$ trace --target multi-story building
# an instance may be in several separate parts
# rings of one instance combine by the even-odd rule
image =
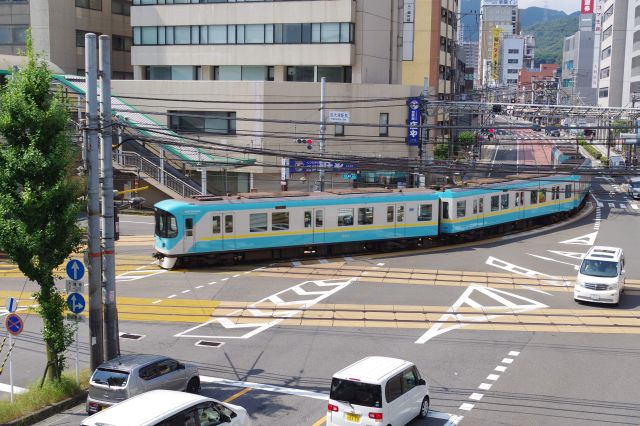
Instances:
[[[478,62],[478,57],[479,47],[478,42],[462,42],[461,47],[464,51],[464,61],[465,61],[467,76],[466,74],[465,79],[468,79],[470,70],[471,70],[472,76],[471,78],[475,79],[475,72]]]
[[[70,74],[84,73],[84,34],[91,32],[110,35],[112,39],[112,61],[113,79],[133,78],[130,58],[131,38],[131,29],[129,21],[130,0],[0,0],[0,54],[15,54],[20,50],[24,50],[26,30],[31,25],[34,49],[43,53],[46,58]]]
[[[626,47],[624,69],[624,79],[623,77],[624,89],[622,95],[622,106],[640,106],[640,68],[640,4],[637,2],[629,2],[627,16]]]
[[[598,79],[598,105],[602,106],[619,107],[623,106],[623,89],[625,85],[625,66],[632,61],[631,54],[632,46],[627,52],[627,22],[635,22],[635,13],[628,13],[631,2],[627,0],[607,0],[601,3],[602,11],[602,30],[600,38],[600,59]],[[633,38],[633,30],[629,33]]]
[[[557,72],[557,64],[540,64],[539,70],[522,68],[518,71],[518,103],[545,104],[555,104],[557,100],[558,83],[556,74]]]
[[[564,40],[561,82],[560,103],[565,104],[588,105],[595,105],[597,100],[597,89],[592,86],[592,80],[594,41],[594,32],[591,26],[586,26]]]
[[[524,43],[523,66],[525,68],[534,68],[535,51],[536,45],[535,36],[531,34],[526,34],[528,35],[524,35]]]
[[[516,87],[518,82],[518,71],[523,67],[523,63],[525,44],[525,40],[523,36],[508,34],[503,34],[501,41],[500,60],[500,69],[501,79],[499,83],[504,86]]]
[[[520,27],[519,23],[518,0],[481,0],[481,7],[480,25],[479,42],[479,53],[477,75],[478,86],[495,85],[499,77],[499,73],[496,69],[498,52],[494,50],[495,45],[501,33],[514,34],[518,34]]]

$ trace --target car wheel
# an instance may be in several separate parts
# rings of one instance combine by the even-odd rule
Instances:
[[[422,419],[427,417],[429,410],[429,398],[427,397],[425,397],[422,402],[420,410],[418,417]]]
[[[189,380],[189,381],[186,388],[186,392],[190,393],[195,394],[199,393],[200,389],[200,381],[198,377],[194,377]]]

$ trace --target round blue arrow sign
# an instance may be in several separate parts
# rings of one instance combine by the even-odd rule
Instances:
[[[83,277],[85,272],[85,268],[83,264],[78,259],[73,259],[68,262],[66,266],[66,272],[69,277],[73,280],[79,280]]]
[[[21,317],[16,314],[11,314],[6,317],[5,324],[7,331],[11,334],[15,336],[19,335],[22,331],[24,326],[24,322],[22,321]]]
[[[85,308],[85,299],[81,294],[77,293],[72,293],[68,295],[67,301],[67,305],[70,311],[75,314],[81,313]]]

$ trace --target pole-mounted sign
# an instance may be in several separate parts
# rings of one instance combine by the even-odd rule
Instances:
[[[421,109],[420,98],[416,97],[412,97],[407,100],[408,112],[408,118],[407,122],[408,126],[407,141],[408,146],[418,146],[420,138],[420,121]]]

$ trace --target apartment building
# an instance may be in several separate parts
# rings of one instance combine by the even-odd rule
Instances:
[[[501,41],[500,58],[500,71],[501,75],[500,84],[504,86],[510,86],[515,87],[518,82],[518,73],[521,68],[523,68],[523,62],[525,46],[525,38],[521,36],[509,34],[503,34]]]
[[[520,29],[519,19],[518,0],[481,0],[481,7],[480,25],[479,42],[479,52],[477,74],[477,86],[495,85],[500,78],[500,74],[497,66],[499,47],[498,51],[494,50],[501,34],[518,34]]]
[[[593,59],[594,57],[594,32],[590,25],[589,27],[584,27],[571,36],[565,38],[563,49],[563,57],[561,75],[561,82],[560,103],[564,104],[587,105],[595,105],[597,100],[597,89],[592,86]]]
[[[631,106],[640,107],[640,99],[640,2],[637,1],[633,2],[629,2],[627,15],[626,48],[624,63],[624,79],[623,77],[624,88],[622,94],[621,106]]]
[[[602,12],[602,30],[600,38],[600,60],[598,74],[598,105],[602,106],[617,107],[623,106],[623,96],[625,84],[628,89],[628,79],[626,85],[624,78],[626,65],[632,61],[631,54],[631,46],[627,52],[627,25],[629,21],[629,0],[607,0],[601,3]],[[635,11],[631,13],[635,22]]]
[[[24,49],[26,30],[31,25],[34,46],[35,50],[43,53],[45,57],[69,74],[84,73],[84,34],[91,32],[110,35],[112,39],[112,61],[113,79],[133,78],[130,55],[132,38],[129,17],[131,0],[0,0],[0,54],[15,54]]]

